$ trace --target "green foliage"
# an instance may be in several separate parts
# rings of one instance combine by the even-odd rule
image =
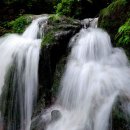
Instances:
[[[60,21],[61,17],[59,14],[52,14],[51,16],[50,14],[49,21],[55,22],[56,23]]]
[[[72,16],[78,16],[81,12],[81,7],[79,7],[80,3],[80,0],[62,0],[56,7],[56,13],[61,15]]]
[[[124,46],[130,44],[130,18],[129,18],[126,23],[121,26],[118,30],[118,32],[115,37],[116,42],[117,40],[117,45],[119,45]]]
[[[100,27],[108,31],[108,32],[111,36],[112,40],[114,40],[114,38],[117,33],[118,29],[130,16],[130,7],[129,9],[130,5],[129,2],[126,0],[117,0],[113,2],[112,2],[108,7],[102,10],[101,10],[99,18],[99,27]]]
[[[60,14],[52,14],[52,16],[51,14],[48,20],[48,21],[51,25],[58,26],[60,24],[74,24],[74,19],[69,17],[58,15]],[[59,27],[54,27],[57,28]]]
[[[20,17],[8,23],[8,26],[11,28],[12,32],[19,33],[23,33],[26,27],[30,24],[32,20],[31,17],[27,16],[20,16]]]

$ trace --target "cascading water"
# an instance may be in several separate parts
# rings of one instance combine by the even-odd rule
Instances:
[[[48,16],[44,16],[32,21],[32,23],[25,31],[22,35],[12,34],[0,38],[0,91],[0,130],[30,130],[31,119],[33,108],[34,107],[37,96],[38,78],[38,71],[39,55],[41,43],[40,35],[39,36],[37,35],[42,33],[39,32],[40,28],[39,23],[42,22],[46,23]],[[44,23],[43,26],[45,25]]]
[[[59,95],[55,104],[53,107],[47,110],[46,114],[43,114],[42,119],[45,120],[49,120],[47,124],[46,130],[109,130],[109,121],[112,109],[113,106],[119,97],[126,97],[130,101],[130,69],[129,65],[128,60],[123,50],[119,48],[114,48],[112,47],[109,35],[104,31],[100,29],[96,28],[90,28],[86,29],[82,29],[79,34],[73,37],[69,45],[72,47],[71,53],[69,57],[65,72],[62,79],[60,89]],[[61,114],[58,120],[52,122],[50,119],[54,110],[58,110]]]

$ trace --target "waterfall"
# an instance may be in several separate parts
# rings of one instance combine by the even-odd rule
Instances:
[[[22,35],[14,34],[10,34],[0,38],[0,130],[30,130],[31,119],[33,110],[35,104],[37,99],[38,77],[38,69],[39,57],[41,42],[40,35],[41,37],[42,32],[38,32],[40,31],[40,23],[44,21],[42,29],[46,23],[48,16],[44,16],[37,19],[33,20],[31,24],[25,31]]]
[[[70,43],[71,51],[61,83],[59,92],[56,103],[42,115],[42,120],[46,120],[46,130],[109,130],[110,114],[111,116],[112,109],[118,98],[126,97],[130,102],[130,68],[129,63],[124,50],[120,48],[116,48],[112,47],[110,37],[106,32],[101,29],[95,28],[90,28],[86,29],[82,29],[77,35],[73,37]],[[60,115],[58,119],[54,121],[51,121],[53,117],[54,110],[60,111]]]

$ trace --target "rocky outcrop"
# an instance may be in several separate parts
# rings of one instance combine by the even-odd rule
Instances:
[[[47,24],[45,28],[44,37],[42,43],[40,58],[39,65],[39,96],[38,100],[40,101],[40,98],[42,101],[43,97],[45,100],[44,105],[47,106],[51,104],[52,100],[53,90],[54,92],[55,88],[52,88],[54,80],[54,73],[56,69],[56,66],[61,58],[66,54],[68,45],[70,38],[80,30],[81,26],[80,21],[75,20],[62,16],[64,17],[55,16],[57,15],[52,15],[49,19]]]
[[[58,89],[62,73],[64,68],[67,55],[69,50],[68,47],[69,42],[73,35],[74,35],[80,30],[82,26],[80,21],[69,18],[68,18],[64,16],[51,15],[44,29],[44,37],[42,41],[40,57],[39,64],[39,90],[38,103],[34,112],[34,116],[33,114],[34,119],[36,119],[32,124],[32,129],[37,129],[41,130],[41,129],[45,128],[47,122],[43,120],[42,120],[41,124],[45,125],[44,126],[39,128],[39,126],[35,126],[37,120],[40,124],[39,120],[41,117],[41,113],[43,113],[43,109],[51,105],[55,101],[55,97]],[[53,120],[53,118],[57,118],[57,120],[60,116],[60,115],[59,111],[55,110],[51,113],[52,118],[51,123]]]
[[[61,78],[63,73],[66,62],[66,59],[69,51],[68,46],[70,39],[83,27],[87,28],[89,26],[95,27],[96,23],[98,22],[98,18],[92,19],[86,19],[81,21],[72,19],[68,17],[56,15],[50,15],[50,17],[44,29],[44,37],[42,41],[40,58],[39,65],[39,91],[38,104],[35,113],[34,111],[34,115],[37,115],[37,112],[39,112],[44,108],[51,105],[55,100],[56,95],[58,91],[58,86],[59,88]],[[42,26],[42,22],[41,25],[39,26]]]
[[[116,0],[113,2],[106,8],[101,11],[99,17],[99,24],[98,26],[104,29],[109,33],[111,37],[113,42],[115,42],[115,37],[118,32],[119,27],[123,25],[127,20],[130,16],[130,1],[128,0]]]

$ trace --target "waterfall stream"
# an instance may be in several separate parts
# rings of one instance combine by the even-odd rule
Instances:
[[[40,35],[41,37],[42,32],[39,32],[40,28],[40,22],[44,22],[43,26],[45,25],[47,20],[48,16],[44,16],[37,19],[33,20],[31,24],[25,31],[22,35],[14,34],[10,34],[6,36],[0,38],[0,130],[30,130],[31,120],[33,108],[36,102],[37,98],[38,76],[38,69],[39,57],[41,42]]]
[[[110,122],[110,117],[112,110],[112,108],[116,102],[118,98],[125,98],[130,102],[130,68],[129,63],[124,50],[120,48],[116,48],[112,47],[110,37],[106,32],[101,29],[95,28],[88,28],[86,29],[82,29],[77,35],[73,37],[70,43],[70,47],[72,47],[71,53],[69,57],[63,77],[61,83],[58,97],[56,103],[42,115],[42,120],[45,120],[46,124],[46,130],[109,130]],[[59,118],[55,121],[51,121],[53,117],[55,111],[55,116]],[[58,116],[57,112],[61,113]],[[128,113],[130,109],[127,109]],[[127,106],[130,104],[128,102]]]
[[[38,119],[39,123],[35,124],[39,127],[35,130],[47,129],[45,130],[109,130],[110,122],[110,117],[114,104],[117,102],[118,98],[126,98],[128,102],[124,102],[124,109],[128,114],[130,111],[130,102],[129,104],[130,96],[130,67],[129,62],[123,49],[117,48],[112,47],[110,37],[104,30],[97,28],[87,28],[89,25],[96,27],[95,23],[99,22],[97,18],[90,24],[91,20],[84,20],[82,24],[85,28],[80,30],[80,32],[73,37],[70,41],[71,52],[68,58],[68,61],[61,82],[57,99],[55,103],[52,107],[47,109]],[[41,43],[41,39],[44,35],[42,29],[44,30],[48,16],[44,16],[32,21],[32,23],[25,31],[22,35],[14,34],[10,34],[0,38],[0,107],[0,130],[31,130],[31,120],[34,107],[37,99],[38,77],[38,70],[39,56]],[[41,21],[43,23],[41,29],[40,25]]]

